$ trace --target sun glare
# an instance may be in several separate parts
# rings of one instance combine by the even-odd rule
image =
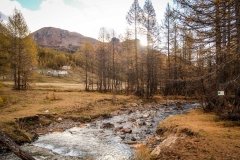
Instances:
[[[140,41],[140,45],[143,46],[147,46],[147,41],[145,37],[143,36],[141,36],[139,37]]]

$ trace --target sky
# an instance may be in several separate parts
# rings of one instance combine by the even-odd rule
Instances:
[[[80,33],[85,36],[92,37],[97,39],[99,34],[99,30],[101,27],[105,27],[108,29],[114,29],[117,34],[124,34],[128,26],[126,19],[126,15],[130,7],[134,0],[0,0],[0,12],[8,16],[12,15],[14,7],[15,8],[19,9],[22,13],[28,25],[30,31],[33,32],[43,27],[55,27],[72,31]],[[158,22],[161,23],[165,10],[167,3],[172,1],[170,0],[152,0],[152,2],[156,12]],[[139,0],[140,5],[142,8],[145,0]]]

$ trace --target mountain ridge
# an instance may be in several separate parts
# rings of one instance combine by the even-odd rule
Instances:
[[[53,27],[44,27],[32,33],[31,34],[36,43],[41,47],[53,48],[53,49],[70,52],[71,53],[76,52],[79,48],[81,49],[84,45],[86,43],[90,43],[94,45],[98,43],[99,41],[93,38],[85,36],[79,33],[75,32],[71,32],[67,30],[59,28]]]

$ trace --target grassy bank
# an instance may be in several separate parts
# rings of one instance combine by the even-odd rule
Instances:
[[[240,122],[223,121],[218,118],[214,113],[205,113],[201,110],[194,110],[187,114],[174,116],[168,118],[161,123],[160,124],[157,131],[157,138],[155,138],[154,142],[159,141],[151,151],[152,157],[154,159],[177,159],[192,160],[207,159],[212,160],[239,159],[240,151]],[[147,151],[141,148],[139,155]]]

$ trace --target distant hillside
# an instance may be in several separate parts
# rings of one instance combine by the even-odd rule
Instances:
[[[32,33],[33,37],[33,38],[39,46],[43,47],[52,48],[63,51],[72,52],[76,52],[79,47],[83,47],[84,43],[88,42],[94,45],[98,43],[98,42],[96,39],[88,37],[86,37],[78,33],[74,32],[70,32],[66,30],[61,29],[52,27],[44,27]]]

